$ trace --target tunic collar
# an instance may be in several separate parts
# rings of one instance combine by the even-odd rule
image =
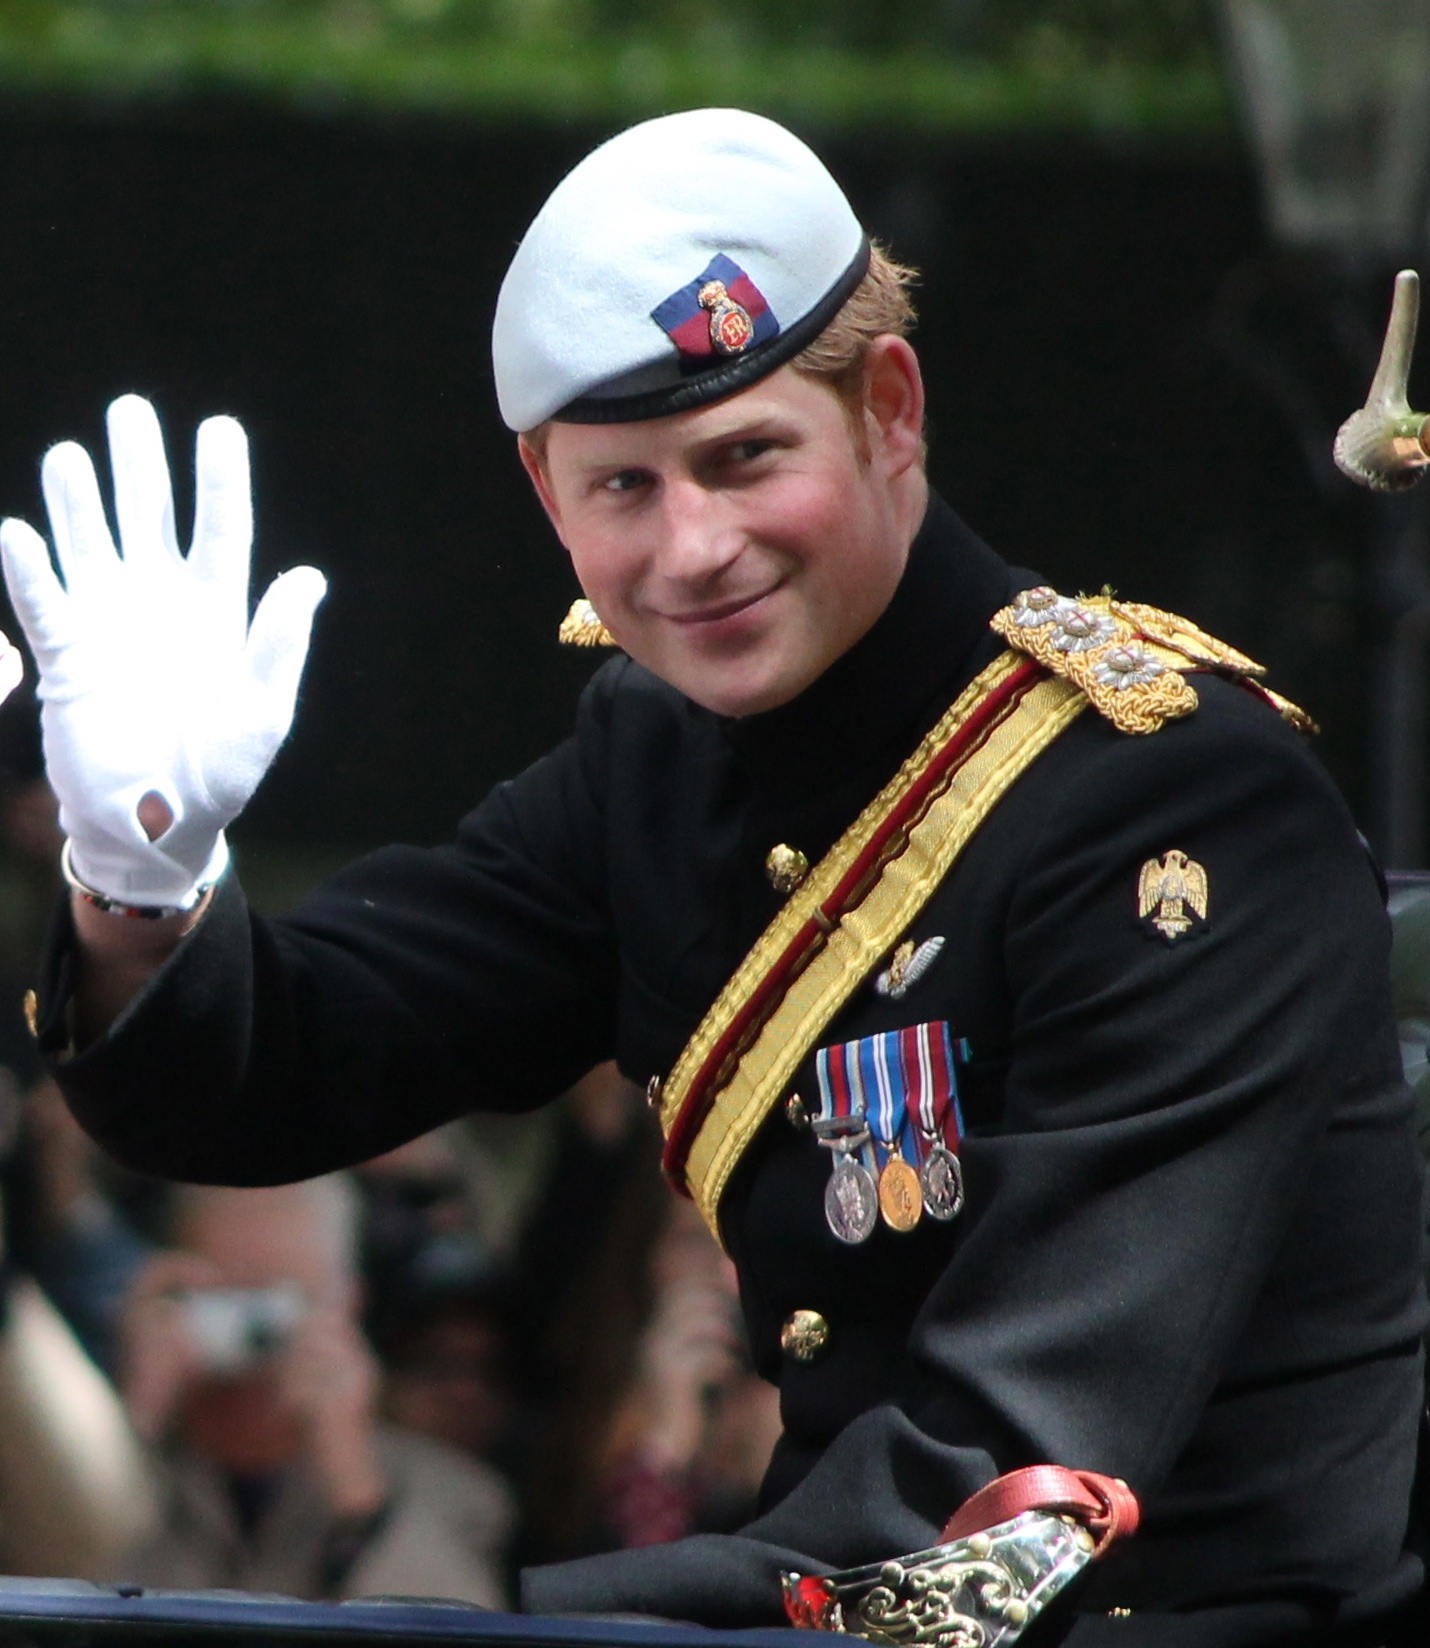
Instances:
[[[757,715],[723,721],[724,734],[758,790],[774,803],[795,801],[836,785],[874,789],[888,778],[974,675],[1003,648],[987,627],[990,617],[1037,577],[1014,570],[976,537],[941,497],[931,491],[925,518],[911,546],[906,569],[890,603],[873,627],[814,683],[790,703]]]

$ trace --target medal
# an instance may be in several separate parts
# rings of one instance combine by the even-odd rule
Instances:
[[[922,1218],[923,1202],[919,1173],[900,1155],[890,1154],[880,1175],[878,1186],[879,1207],[885,1222],[893,1230],[906,1234],[914,1229]]]
[[[872,1174],[847,1151],[840,1154],[825,1190],[824,1202],[827,1224],[836,1238],[849,1245],[860,1245],[873,1233],[877,1220],[879,1200]]]
[[[944,1222],[952,1221],[961,1209],[964,1197],[962,1170],[957,1158],[943,1143],[933,1143],[920,1171],[919,1180],[923,1206],[933,1219]]]
[[[870,1144],[870,1133],[861,1113],[841,1113],[825,1114],[813,1121],[813,1130],[821,1145],[833,1151],[836,1157],[824,1196],[825,1215],[829,1228],[839,1241],[856,1246],[868,1239],[877,1221],[879,1201],[873,1176],[858,1157]]]

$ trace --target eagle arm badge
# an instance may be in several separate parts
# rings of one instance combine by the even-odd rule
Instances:
[[[1139,917],[1147,921],[1171,943],[1182,937],[1192,928],[1192,915],[1204,921],[1208,918],[1209,900],[1208,878],[1204,867],[1180,850],[1172,849],[1163,854],[1161,860],[1149,859],[1141,868],[1138,891]]]

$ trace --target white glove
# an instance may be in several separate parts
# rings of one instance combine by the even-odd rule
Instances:
[[[123,904],[185,907],[228,863],[223,829],[248,801],[289,730],[315,610],[327,587],[315,568],[298,567],[273,580],[249,623],[248,595],[252,516],[246,435],[231,417],[208,418],[197,435],[195,526],[188,557],[178,550],[169,475],[157,416],[149,402],[131,394],[112,403],[107,419],[120,557],[109,531],[93,465],[81,446],[65,442],[46,453],[42,468],[43,491],[63,583],[54,573],[44,540],[26,523],[11,518],[0,525],[0,553],[10,597],[39,666],[45,760],[78,879]],[[152,843],[136,815],[139,801],[151,793],[163,798],[174,822]]]

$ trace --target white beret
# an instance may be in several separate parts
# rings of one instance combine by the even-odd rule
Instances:
[[[575,422],[617,422],[662,416],[728,396],[776,369],[816,338],[853,291],[867,269],[869,244],[844,194],[816,155],[789,131],[762,116],[733,109],[704,109],[653,119],[626,130],[589,154],[556,186],[520,244],[500,290],[493,328],[493,360],[500,413],[509,428],[524,432],[551,418]]]

